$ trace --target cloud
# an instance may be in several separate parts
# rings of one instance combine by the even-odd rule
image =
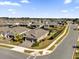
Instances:
[[[13,10],[12,14],[16,14],[15,10],[14,12]]]
[[[13,14],[15,14],[16,13],[14,9],[9,9],[7,10]]]
[[[67,13],[69,11],[67,10],[61,10],[62,13]]]
[[[14,9],[8,9],[8,11],[14,11]]]
[[[75,9],[79,9],[79,6],[76,6]]]
[[[73,1],[71,0],[65,0],[64,3],[65,4],[69,4]]]
[[[74,9],[70,9],[70,12],[74,12],[76,10]]]
[[[29,0],[22,0],[19,2],[24,3],[30,3]]]
[[[15,2],[5,1],[0,1],[0,5],[3,6],[20,6],[20,4]]]

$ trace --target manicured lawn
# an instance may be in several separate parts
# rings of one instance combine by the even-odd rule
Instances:
[[[79,46],[79,41],[77,41],[77,46]]]
[[[39,46],[35,46],[30,48],[37,49],[41,49],[46,48],[49,44],[50,46],[50,42],[51,44],[53,40],[47,40],[46,38],[46,40],[40,43],[39,42]]]
[[[25,50],[24,52],[26,53],[30,53],[34,51]]]
[[[42,52],[44,51],[39,51],[40,54],[44,53]]]
[[[76,53],[76,51],[73,59],[79,59],[79,53]]]
[[[19,41],[15,42],[17,41],[10,41],[10,44],[15,45],[17,45],[21,43]]]
[[[55,48],[55,44],[54,46],[53,46],[48,50],[53,50]]]
[[[0,47],[7,48],[13,48],[13,47],[2,45],[0,45]]]

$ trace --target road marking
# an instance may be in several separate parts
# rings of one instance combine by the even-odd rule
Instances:
[[[33,59],[36,59],[37,55],[36,57],[35,55]]]
[[[29,56],[25,59],[29,59],[33,56]],[[36,59],[37,56],[34,56],[33,59]]]
[[[25,59],[30,59],[31,56],[29,56]]]

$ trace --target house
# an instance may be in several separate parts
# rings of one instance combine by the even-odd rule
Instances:
[[[49,31],[41,29],[33,29],[28,32],[24,34],[27,36],[23,36],[27,38],[26,39],[32,42],[38,42],[46,37],[49,33]]]
[[[56,22],[46,22],[46,24],[44,24],[44,28],[47,29],[47,28],[57,26],[61,26]]]

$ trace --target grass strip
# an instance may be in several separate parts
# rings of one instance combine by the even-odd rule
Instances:
[[[32,53],[34,51],[24,50],[25,53]]]
[[[12,48],[14,47],[4,45],[0,45],[0,47],[8,48]]]

